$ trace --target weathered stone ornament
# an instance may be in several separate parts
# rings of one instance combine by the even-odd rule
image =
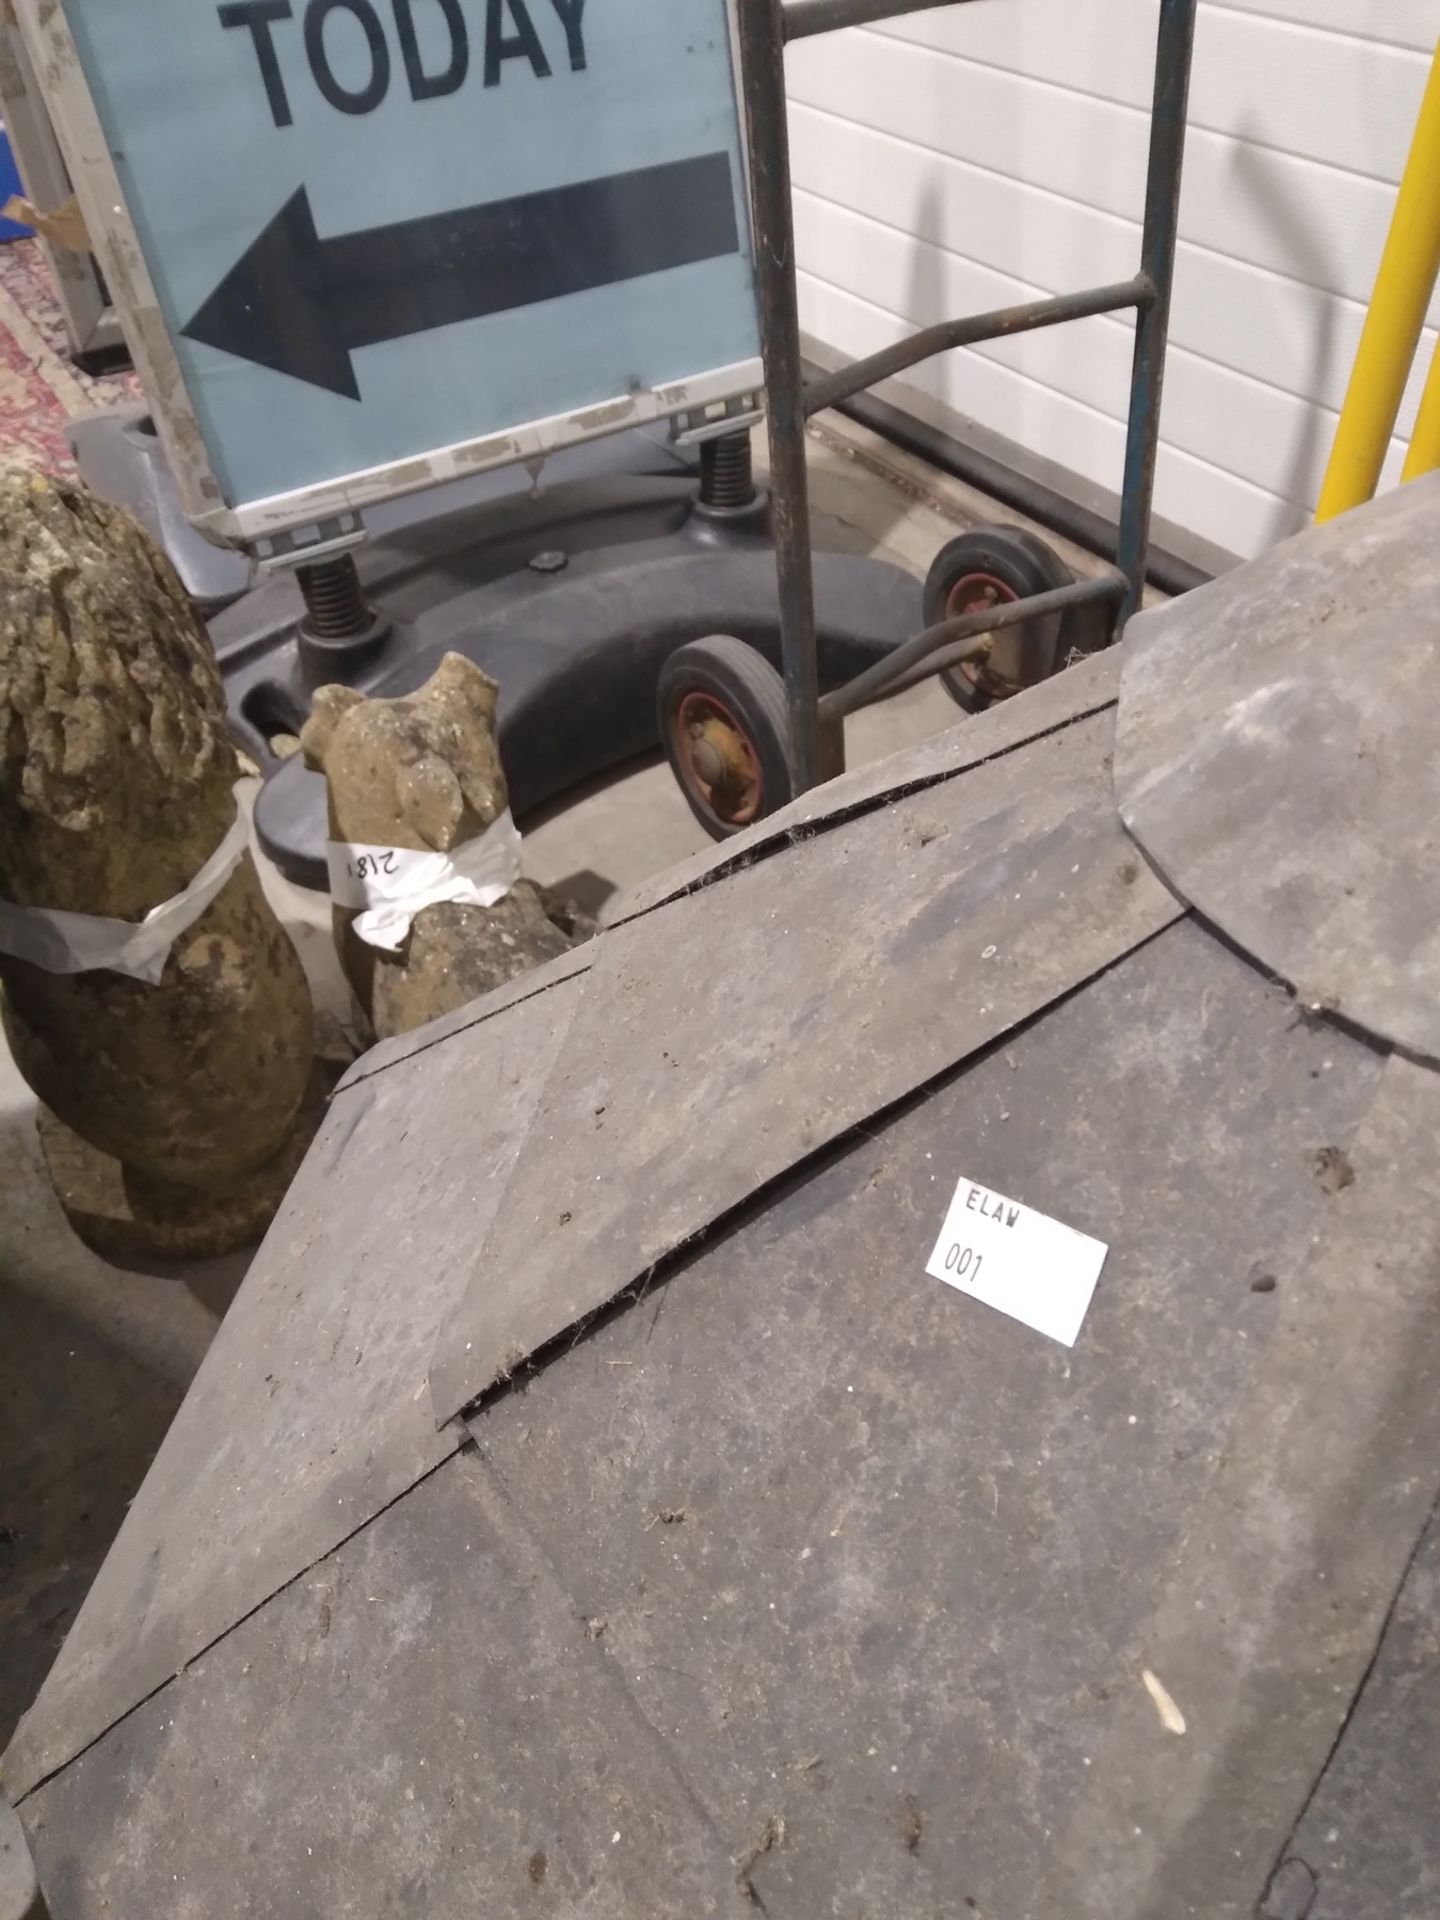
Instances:
[[[325,772],[328,788],[335,937],[344,970],[379,1039],[410,1031],[570,948],[588,929],[531,881],[520,879],[508,817],[508,790],[495,736],[497,687],[472,661],[451,652],[417,693],[394,699],[369,699],[350,687],[319,688],[301,738],[308,764]],[[361,912],[365,897],[402,911],[409,928],[374,925],[386,917],[384,905]],[[406,856],[450,856],[435,861]]]
[[[227,733],[223,689],[209,644],[170,565],[129,516],[70,483],[18,469],[0,472],[0,894],[13,905],[137,922],[192,883],[235,823],[237,758]],[[111,1257],[212,1255],[257,1239],[270,1219],[318,1117],[319,1097],[311,1099],[312,1015],[309,991],[295,950],[264,898],[247,851],[206,909],[173,940],[156,985],[110,970],[59,972],[0,952],[3,1027],[19,1069],[44,1104],[39,1127],[49,1169],[73,1226],[98,1251]]]

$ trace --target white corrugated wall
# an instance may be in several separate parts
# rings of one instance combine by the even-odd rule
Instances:
[[[1440,0],[1200,0],[1156,509],[1168,522],[1228,551],[1249,556],[1304,524],[1314,506],[1440,22]],[[787,55],[802,324],[814,343],[848,357],[874,351],[913,328],[956,315],[1129,276],[1138,266],[1157,0],[976,0],[796,44]],[[954,430],[959,416],[1090,482],[1118,488],[1133,326],[1109,316],[949,356],[908,373],[886,396]],[[1399,424],[1407,434],[1436,334],[1427,330]],[[1393,477],[1404,449],[1397,439],[1388,466]]]

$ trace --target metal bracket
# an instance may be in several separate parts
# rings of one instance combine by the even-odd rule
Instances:
[[[309,526],[284,530],[257,538],[248,547],[259,573],[268,575],[327,560],[357,547],[367,541],[367,532],[358,514],[344,514]]]
[[[671,424],[670,440],[677,446],[695,445],[733,433],[750,430],[763,422],[764,413],[760,395],[751,393],[732,400],[713,402],[706,406],[674,417]]]

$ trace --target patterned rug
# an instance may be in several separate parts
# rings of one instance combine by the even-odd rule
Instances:
[[[62,315],[42,252],[34,240],[20,239],[0,244],[0,458],[57,471],[70,471],[73,467],[65,437],[67,419],[104,406],[132,402],[140,396],[139,384],[130,372],[93,378],[82,373],[70,359]]]

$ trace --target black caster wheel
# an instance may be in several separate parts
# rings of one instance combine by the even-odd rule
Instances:
[[[658,720],[661,740],[676,778],[695,816],[714,838],[723,839],[786,804],[796,792],[789,752],[784,683],[776,670],[753,648],[732,636],[716,635],[685,644],[669,656],[661,670],[658,686]]]
[[[1074,574],[1041,538],[1025,529],[1004,525],[968,531],[945,544],[927,574],[923,597],[924,620],[927,626],[1072,584]],[[949,693],[965,710],[975,712],[1055,673],[1063,659],[1060,644],[1064,615],[1052,614],[998,632],[988,660],[963,662],[938,676]]]

